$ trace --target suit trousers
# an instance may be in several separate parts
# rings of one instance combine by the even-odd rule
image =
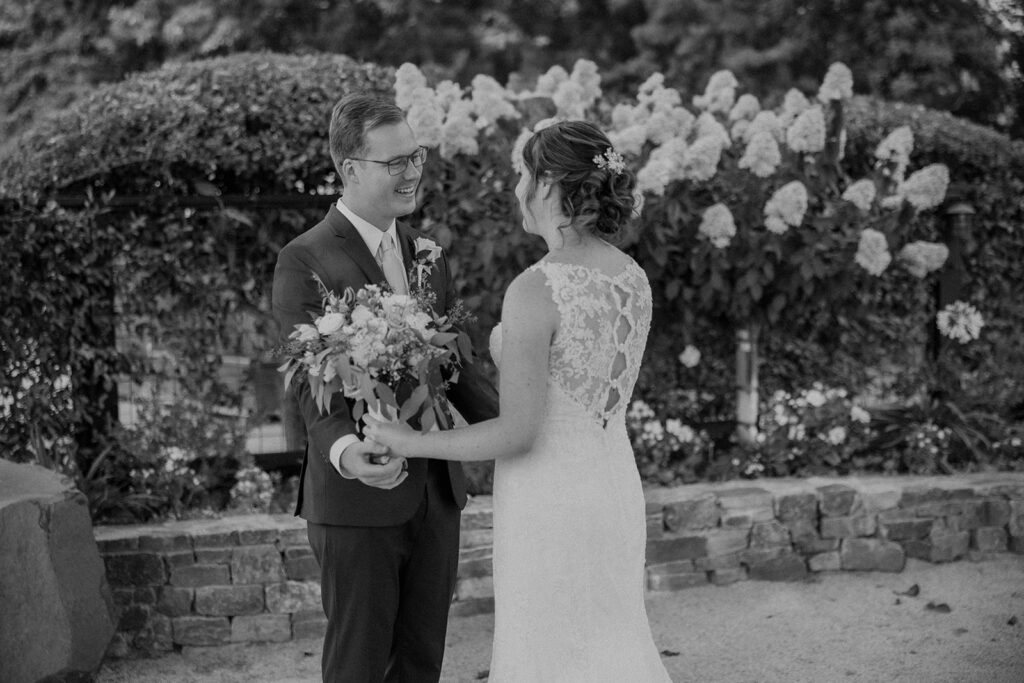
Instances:
[[[457,577],[460,524],[460,511],[453,501],[444,461],[430,461],[423,498],[413,517],[401,525],[377,527],[307,524],[309,541],[321,570],[322,604],[328,620],[322,659],[323,681],[334,683],[426,683],[440,680],[449,609]]]

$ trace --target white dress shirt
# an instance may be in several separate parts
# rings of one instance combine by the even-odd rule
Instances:
[[[398,238],[396,221],[393,219],[386,232],[381,230],[356,214],[344,204],[343,199],[339,198],[336,204],[337,210],[351,222],[365,243],[371,254],[376,258],[384,235],[389,234],[397,251],[401,253]],[[362,440],[356,434],[350,434],[341,437],[332,444],[329,454],[329,460],[335,468],[344,478],[351,479],[356,478],[341,468],[340,457],[347,446]]]

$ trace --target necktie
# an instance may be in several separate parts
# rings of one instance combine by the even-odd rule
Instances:
[[[378,252],[378,260],[389,284],[394,292],[401,294],[408,294],[408,288],[406,284],[404,266],[400,255],[390,234],[384,233]]]

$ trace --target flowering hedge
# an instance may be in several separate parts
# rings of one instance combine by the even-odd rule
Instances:
[[[35,458],[68,434],[71,407],[92,400],[66,381],[68,366],[97,351],[105,361],[96,372],[109,388],[127,371],[135,380],[154,375],[184,378],[190,396],[208,404],[228,400],[214,382],[221,352],[259,357],[277,337],[269,316],[269,284],[277,249],[315,219],[322,209],[182,209],[177,200],[186,195],[329,193],[336,190],[325,138],[330,106],[353,87],[394,95],[395,72],[336,56],[248,55],[169,66],[101,89],[45,121],[8,146],[12,153],[0,160],[0,195],[24,201],[22,212],[3,214],[0,299],[4,313],[4,400],[19,407],[3,415],[8,454]],[[511,100],[502,86],[482,78],[459,97],[464,114],[447,124],[422,183],[422,209],[411,218],[448,249],[460,293],[478,317],[476,347],[485,348],[484,334],[498,320],[502,293],[514,275],[542,254],[542,245],[521,230],[515,213],[510,158],[520,131],[593,93],[595,73],[584,64],[576,74],[556,70],[534,86],[534,97]],[[963,350],[964,362],[1003,410],[1020,400],[1024,356],[1016,330],[1024,321],[1015,288],[1024,278],[1024,238],[1016,227],[1024,222],[1024,150],[1001,135],[937,112],[853,97],[843,104],[848,139],[843,165],[854,179],[873,171],[876,150],[886,134],[908,124],[914,138],[912,170],[938,162],[948,166],[955,191],[978,209],[978,221],[966,256],[972,297],[983,303],[985,335]],[[690,207],[652,200],[628,247],[648,270],[658,297],[654,329],[638,392],[662,418],[692,424],[731,413],[731,322],[723,317],[722,298],[704,301],[672,282],[694,275],[673,237],[682,229],[708,254],[719,247],[699,236],[696,210],[713,204],[703,196]],[[763,341],[771,362],[761,378],[770,395],[776,388],[795,393],[817,381],[857,391],[880,358],[901,360],[933,315],[926,287],[902,267],[884,281],[862,272],[855,277],[872,284],[856,293],[869,313],[839,317],[813,306],[793,310],[777,334]],[[126,345],[113,349],[97,347],[103,335],[82,336],[92,304],[107,304],[112,290]],[[47,196],[92,189],[98,205],[86,212],[38,211]],[[151,204],[115,214],[101,208],[106,194],[152,196]],[[689,368],[676,359],[688,342],[702,350],[701,363]],[[597,97],[591,106],[611,129],[616,104]],[[410,111],[410,120],[429,121],[439,110]],[[916,239],[934,240],[935,226],[924,222]],[[453,100],[457,86],[435,84],[434,91]],[[785,195],[778,197],[778,219],[791,215]],[[477,106],[494,112],[480,128]],[[147,345],[165,353],[157,364],[147,354]],[[678,300],[693,301],[688,321]],[[900,262],[930,261],[925,252]]]

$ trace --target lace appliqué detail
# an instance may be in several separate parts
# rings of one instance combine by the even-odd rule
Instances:
[[[617,414],[624,411],[638,376],[643,352],[651,324],[652,302],[650,286],[644,271],[632,260],[618,275],[610,276],[600,271],[574,264],[540,261],[529,268],[544,273],[559,312],[560,322],[551,347],[550,379],[604,426]]]

